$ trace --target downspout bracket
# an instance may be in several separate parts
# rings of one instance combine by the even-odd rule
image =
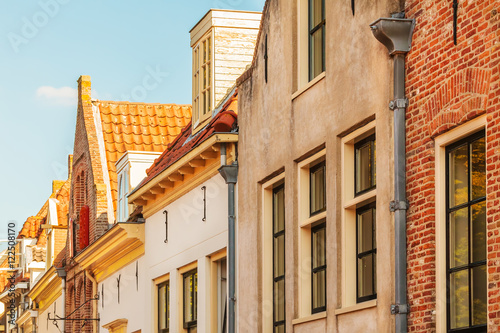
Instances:
[[[392,101],[389,102],[389,108],[392,110],[404,108],[407,108],[409,104],[409,100],[406,98],[402,99],[396,99]]]
[[[391,313],[392,315],[399,314],[407,314],[409,313],[409,309],[407,304],[394,304],[392,305],[391,306]]]
[[[409,208],[409,203],[406,201],[391,201],[390,204],[390,211],[393,212],[397,211],[398,210],[408,210]]]

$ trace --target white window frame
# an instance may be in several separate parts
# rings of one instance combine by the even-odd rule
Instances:
[[[446,287],[447,274],[446,257],[447,252],[446,247],[446,155],[446,147],[482,129],[486,129],[487,121],[485,114],[472,120],[435,138],[435,179],[436,189],[435,198],[436,226],[436,238],[435,242],[436,246],[436,333],[447,333],[447,308],[446,304],[447,300]]]
[[[172,315],[172,309],[174,304],[172,296],[172,291],[171,293],[173,287],[172,282],[170,278],[170,274],[167,274],[154,280],[154,289],[155,293],[154,302],[155,306],[154,311],[154,315],[155,331],[159,331],[159,289],[160,285],[169,282],[169,288],[170,290],[168,294],[169,298],[167,301],[167,306],[170,306],[169,317],[169,332],[172,331],[172,322],[173,324]]]
[[[279,175],[273,178],[262,185],[262,220],[261,231],[263,236],[262,239],[262,260],[263,264],[262,271],[262,300],[261,304],[262,318],[262,333],[272,333],[273,331],[273,267],[273,191],[274,185],[285,180],[285,171]],[[286,285],[286,272],[285,274],[285,287]],[[286,217],[285,219],[285,231],[286,229]]]
[[[376,187],[355,197],[355,143],[375,133],[376,135],[376,121],[374,120],[342,138],[341,145],[341,160],[342,174],[341,195],[342,199],[341,226],[342,271],[341,292],[342,307],[334,312],[339,314],[369,307],[376,306],[376,299],[358,303],[356,295],[357,291],[357,255],[356,242],[357,234],[356,230],[357,218],[356,209],[376,201],[377,191]]]
[[[178,298],[177,305],[177,313],[178,331],[181,333],[187,333],[188,331],[184,326],[184,281],[183,276],[184,274],[196,269],[198,274],[197,283],[198,289],[197,302],[198,300],[197,309],[197,328],[200,329],[202,324],[198,315],[201,309],[199,288],[202,283],[206,283],[200,280],[200,271],[198,261],[196,261],[191,263],[177,269],[177,291]],[[172,294],[172,286],[171,284],[171,296]],[[172,325],[173,320],[169,321]],[[172,316],[172,310],[171,313]]]
[[[309,0],[297,0],[297,30],[298,41],[297,46],[298,47],[297,54],[297,64],[298,68],[297,73],[298,92],[302,92],[302,90],[306,89],[313,85],[325,77],[325,71],[324,71],[310,80],[309,56],[310,58],[309,33]],[[325,1],[325,19],[326,17],[328,1]],[[326,53],[326,42],[325,40],[325,55]],[[325,59],[325,68],[326,66],[326,57]]]
[[[326,313],[326,311],[312,314],[312,272],[311,233],[311,226],[315,223],[325,219],[326,225],[326,230],[328,230],[328,221],[326,221],[328,207],[323,211],[310,217],[310,168],[323,161],[326,160],[326,148],[304,160],[298,163],[298,199],[299,221],[298,226],[299,230],[299,265],[298,269],[299,279],[299,319],[303,319],[307,317],[314,316],[319,317]],[[328,283],[326,283],[326,290],[328,290]],[[326,187],[325,194],[328,190]],[[328,277],[325,281],[328,282]],[[294,322],[299,322],[295,319]]]
[[[129,171],[129,167],[125,167],[120,173],[118,177],[118,193],[117,216],[117,222],[124,222],[128,219],[129,215],[129,206],[127,197],[130,191]]]
[[[221,313],[222,305],[227,299],[222,299],[221,294],[221,290],[222,286],[221,279],[222,275],[221,268],[221,261],[226,259],[226,268],[227,270],[227,250],[225,249],[210,256],[211,270],[211,300],[210,304],[211,322],[210,326],[211,328],[211,332],[221,332],[223,321],[224,313]],[[226,297],[228,293],[227,287],[229,281],[227,279],[226,283]],[[228,328],[228,324],[226,320],[226,332]],[[226,270],[226,280],[228,277],[228,273]],[[225,304],[227,305],[227,312],[229,304]]]

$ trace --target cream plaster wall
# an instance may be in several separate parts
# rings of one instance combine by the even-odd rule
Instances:
[[[133,262],[116,272],[98,284],[99,299],[98,312],[100,316],[99,328],[99,332],[106,333],[109,331],[102,327],[116,320],[124,318],[128,320],[127,332],[133,332],[140,329],[144,329],[144,324],[146,316],[145,310],[145,301],[148,282],[147,277],[147,267],[145,264],[145,258],[144,256]],[[136,264],[138,268],[139,282],[137,288],[136,279]],[[120,282],[119,295],[120,301],[118,304],[118,278],[120,278]],[[101,294],[104,287],[104,296]]]
[[[393,234],[393,219],[388,207],[393,191],[392,113],[388,108],[388,103],[392,98],[392,61],[385,48],[372,35],[369,24],[380,17],[389,17],[391,12],[399,11],[399,2],[390,0],[370,2],[356,1],[356,16],[351,13],[350,2],[326,1],[326,72],[311,84],[300,83],[298,77],[301,70],[298,59],[297,1],[270,0],[264,13],[261,35],[257,45],[255,64],[251,75],[239,85],[239,191],[238,284],[246,288],[238,288],[238,333],[266,332],[262,326],[263,311],[262,298],[262,267],[265,255],[262,248],[262,187],[259,183],[280,169],[285,169],[286,243],[285,263],[286,267],[286,331],[291,332],[394,332],[393,320],[389,310],[394,297]],[[376,118],[377,162],[377,252],[378,295],[376,306],[363,310],[352,310],[336,314],[335,310],[344,308],[342,301],[342,243],[341,213],[342,209],[341,182],[343,172],[341,166],[341,134],[372,117]],[[308,321],[300,316],[299,291],[299,247],[298,166],[296,160],[324,144],[326,148],[327,196],[327,305],[326,318]],[[264,78],[264,46],[266,34],[268,41],[268,83]],[[362,323],[351,325],[355,320]]]

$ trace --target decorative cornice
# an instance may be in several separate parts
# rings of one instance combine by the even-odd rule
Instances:
[[[143,223],[130,222],[132,223],[121,222],[116,224],[103,235],[74,258],[74,259],[80,266],[82,270],[89,269],[98,282],[99,282],[144,254],[145,231]]]

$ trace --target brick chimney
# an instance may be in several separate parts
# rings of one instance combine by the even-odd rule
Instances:
[[[81,75],[77,82],[78,82],[78,90],[79,104],[90,104],[91,102],[91,80],[90,76],[86,75]]]

